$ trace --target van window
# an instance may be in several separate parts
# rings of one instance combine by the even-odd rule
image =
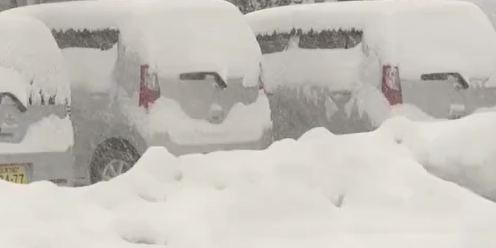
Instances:
[[[363,35],[363,31],[353,29],[351,30],[327,30],[317,31],[311,30],[307,32],[304,32],[300,29],[296,30],[294,29],[289,33],[277,33],[275,32],[271,35],[257,35],[257,40],[261,48],[263,54],[269,54],[283,51],[288,47],[289,41],[292,36],[298,36],[299,40],[298,47],[304,49],[348,49],[353,48],[362,42]]]
[[[71,47],[90,48],[94,48],[103,50],[107,50],[112,48],[118,41],[119,37],[119,31],[114,29],[94,30],[77,30],[71,29],[62,31],[53,29],[52,32],[53,36],[58,44],[59,48],[62,49]]]
[[[290,34],[288,33],[277,33],[275,32],[271,35],[257,35],[257,40],[260,46],[263,55],[264,54],[268,54],[273,53],[280,52],[284,51],[288,44],[290,38]]]
[[[355,30],[329,30],[317,31],[311,30],[300,35],[299,47],[303,49],[349,49],[354,47],[358,45],[362,40],[363,32]]]

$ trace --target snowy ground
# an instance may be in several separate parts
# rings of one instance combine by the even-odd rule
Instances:
[[[321,128],[311,130],[298,140],[283,140],[262,151],[236,151],[174,157],[163,148],[151,147],[130,172],[109,182],[82,188],[59,188],[47,182],[39,182],[24,186],[0,182],[0,195],[5,199],[0,206],[0,238],[3,247],[14,248],[66,248],[186,247],[265,248],[283,247],[342,248],[381,248],[416,247],[421,248],[496,247],[496,204],[454,184],[430,175],[417,160],[444,171],[472,170],[479,164],[478,172],[486,171],[486,182],[490,182],[491,165],[496,161],[495,134],[492,130],[496,123],[496,114],[482,113],[458,121],[415,123],[401,117],[389,120],[379,130],[369,133],[336,136]]]

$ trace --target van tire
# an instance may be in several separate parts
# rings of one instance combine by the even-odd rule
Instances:
[[[91,183],[93,184],[104,180],[102,171],[103,172],[106,166],[107,166],[113,161],[121,161],[128,164],[130,168],[139,160],[140,156],[136,149],[126,140],[117,138],[116,138],[110,138],[99,145],[93,154],[90,165],[90,171]]]

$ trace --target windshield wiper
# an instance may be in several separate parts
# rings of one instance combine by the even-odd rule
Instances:
[[[3,92],[1,93],[0,94],[0,105],[2,104],[5,98],[5,97],[9,97],[13,102],[17,109],[22,113],[26,112],[27,110],[26,106],[21,102],[19,100],[14,94],[7,92]]]

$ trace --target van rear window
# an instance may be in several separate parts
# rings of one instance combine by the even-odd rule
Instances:
[[[352,48],[358,45],[362,40],[363,32],[355,30],[338,30],[329,30],[317,31],[311,30],[308,32],[300,34],[299,47],[305,49],[347,49]]]
[[[88,29],[80,30],[69,29],[67,30],[56,30],[52,30],[52,34],[56,41],[60,49],[71,47],[88,48],[93,48],[97,49],[106,50],[110,49],[118,42],[119,38],[119,30],[114,29],[94,30],[86,30]]]
[[[263,55],[264,54],[268,54],[273,53],[280,52],[284,51],[288,44],[289,43],[290,35],[289,33],[277,33],[275,32],[271,35],[257,35],[257,40],[260,46]]]
[[[296,30],[294,29],[289,33],[274,33],[270,35],[257,35],[257,40],[261,48],[263,54],[267,54],[281,52],[287,48],[290,38],[296,36],[300,37],[298,46],[303,49],[349,49],[355,47],[362,42],[363,35],[362,31],[353,29],[351,30],[327,30],[317,31],[311,30],[307,32],[304,32],[300,29]]]

